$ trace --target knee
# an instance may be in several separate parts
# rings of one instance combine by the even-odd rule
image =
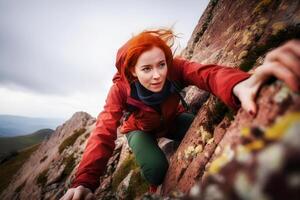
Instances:
[[[158,185],[162,184],[164,178],[169,166],[169,164],[166,158],[159,160],[157,160],[150,162],[146,165],[142,166],[142,171],[144,176],[147,180],[147,181],[151,183],[151,184]]]

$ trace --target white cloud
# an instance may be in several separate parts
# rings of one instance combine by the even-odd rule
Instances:
[[[209,1],[160,1],[156,0],[150,1],[81,1],[77,0],[69,1],[44,1],[30,0],[26,1],[16,0],[7,1],[0,0],[0,43],[0,97],[0,113],[9,113],[32,116],[70,116],[75,112],[81,110],[86,111],[95,116],[102,109],[105,97],[111,83],[111,79],[116,70],[114,65],[116,52],[120,46],[134,34],[146,28],[175,25],[175,32],[180,32],[184,34],[180,42],[182,47],[184,47],[199,19],[201,13]]]

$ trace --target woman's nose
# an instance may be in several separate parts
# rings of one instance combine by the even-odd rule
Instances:
[[[154,69],[153,72],[153,78],[156,79],[160,78],[160,74],[158,70],[156,69]]]

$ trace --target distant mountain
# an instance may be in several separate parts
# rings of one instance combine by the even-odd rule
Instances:
[[[8,153],[13,151],[17,151],[26,147],[39,143],[43,140],[51,135],[54,131],[55,130],[49,129],[41,129],[31,134],[27,135],[12,137],[0,137],[0,156]]]
[[[43,129],[54,129],[65,121],[64,119],[52,118],[38,118],[21,116],[9,115],[0,115],[0,137],[12,137],[22,135],[30,134],[38,130]]]

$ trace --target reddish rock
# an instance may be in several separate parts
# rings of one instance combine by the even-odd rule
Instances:
[[[243,69],[248,70],[261,64],[267,51],[287,40],[294,37],[299,37],[300,33],[300,6],[294,1],[241,1],[233,3],[228,0],[222,1],[211,1],[205,12],[202,16],[191,37],[186,48],[182,53],[182,56],[201,63],[216,63],[227,66],[239,66]],[[259,110],[256,117],[252,117],[242,110],[238,111],[236,116],[230,111],[225,108],[214,98],[211,95],[208,100],[200,109],[191,127],[174,155],[171,159],[171,163],[161,190],[163,195],[168,195],[173,191],[181,191],[187,194],[194,184],[205,182],[207,176],[207,172],[211,165],[226,148],[227,154],[232,156],[231,146],[233,148],[251,138],[241,139],[241,131],[245,126],[255,130],[257,134],[265,127],[269,126],[276,121],[276,119],[286,113],[297,110],[297,106],[299,102],[299,96],[288,92],[283,88],[279,82],[272,82],[270,86],[264,87],[260,92],[258,99]],[[208,186],[208,190],[215,191],[216,194],[223,192],[215,185]],[[202,149],[201,153],[191,153],[198,145],[202,145]],[[205,141],[205,135],[212,135],[215,140]],[[235,173],[234,169],[230,168],[227,174]],[[190,157],[183,156],[185,152],[189,152]],[[229,121],[232,117],[234,117],[234,121]],[[219,179],[222,180],[225,178],[220,176]],[[233,187],[229,183],[229,187]]]
[[[84,144],[79,141],[86,140],[85,135],[92,131],[93,125],[86,125],[95,120],[88,114],[83,112],[77,112],[67,121],[62,125],[57,127],[55,131],[48,140],[44,141],[36,151],[32,154],[28,160],[14,176],[9,185],[1,195],[0,199],[12,199],[16,198],[23,199],[56,199],[62,195],[63,191],[70,181],[75,172],[74,168],[79,161],[77,152],[84,148]],[[66,147],[60,154],[58,150],[63,141],[67,138],[82,128],[85,128],[83,133],[78,137],[72,146]],[[61,175],[65,168],[67,158],[69,158],[69,167],[72,168],[67,172],[71,174]],[[48,172],[44,173],[45,181],[44,185],[38,185],[37,178],[43,174],[42,172]],[[15,191],[17,187],[23,184],[25,183],[20,192],[16,193]],[[47,159],[42,162],[39,161],[47,154]]]

